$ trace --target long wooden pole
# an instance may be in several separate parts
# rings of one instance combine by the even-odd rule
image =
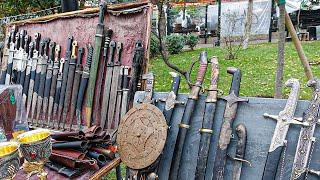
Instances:
[[[304,71],[308,79],[309,80],[313,78],[313,74],[307,58],[304,52],[299,39],[293,25],[291,20],[290,17],[286,11],[285,13],[285,23],[288,30],[292,38],[292,40],[294,44],[301,62],[304,68]]]

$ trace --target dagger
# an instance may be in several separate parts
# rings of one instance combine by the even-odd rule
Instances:
[[[108,29],[105,34],[105,37],[103,51],[103,60],[100,62],[99,67],[99,77],[101,78],[97,79],[97,81],[96,86],[100,87],[108,76],[104,77],[105,73],[105,67],[108,60],[108,51],[111,39],[113,32],[111,29]],[[102,95],[101,90],[103,88],[96,88],[95,93],[94,100],[93,104],[94,103],[93,107],[96,109],[97,107],[99,110],[102,101],[100,100],[104,98],[100,96]],[[100,111],[94,111],[92,114],[93,122],[97,122],[98,118],[99,120]]]
[[[92,63],[90,70],[89,79],[90,80],[88,85],[87,92],[86,110],[86,114],[87,126],[90,127],[91,125],[93,98],[96,85],[97,74],[101,48],[104,31],[104,16],[106,8],[105,2],[103,2],[99,4],[100,8],[98,22],[96,29],[95,42],[94,47],[94,51]]]
[[[29,86],[31,77],[30,73],[31,73],[32,60],[34,48],[35,45],[34,42],[30,42],[29,45],[29,49],[27,61],[26,68],[25,78],[23,86],[23,105],[26,106],[29,89]]]
[[[11,39],[9,51],[8,61],[7,72],[5,80],[5,85],[9,85],[11,81],[12,75],[13,61],[14,55],[16,52],[16,50],[15,50],[18,43],[18,40],[16,34],[17,34],[17,30],[15,26],[13,26],[10,33],[10,39]]]
[[[49,97],[48,114],[47,120],[47,124],[50,129],[50,127],[53,128],[54,126],[54,121],[51,122],[52,116],[53,105],[55,97],[57,87],[58,81],[58,76],[60,72],[60,53],[61,49],[60,45],[57,44],[54,49],[55,55],[53,63],[52,72],[52,76],[51,87]],[[59,81],[60,84],[59,91],[61,86],[61,81]],[[57,98],[59,98],[59,94],[57,94]]]
[[[32,105],[30,101],[31,107],[31,117],[30,115],[31,121],[32,126],[34,123],[34,115],[37,101],[39,88],[41,74],[42,66],[42,61],[44,52],[45,42],[46,44],[46,39],[44,39],[40,42],[39,49],[39,54],[37,58],[36,65],[35,76],[33,88],[32,101]],[[30,85],[31,87],[31,84]]]
[[[186,136],[188,130],[190,126],[189,124],[192,116],[192,112],[194,111],[203,82],[207,67],[207,52],[201,52],[200,57],[200,65],[197,77],[197,82],[193,85],[186,104],[185,110],[183,114],[181,123],[179,125],[179,130],[176,143],[175,146],[173,160],[173,164],[172,162],[171,167],[169,179],[170,179],[174,180],[178,178],[178,171],[180,166],[180,162],[184,145],[184,143]]]
[[[111,129],[112,123],[114,122],[114,125],[117,126],[118,126],[119,121],[114,121],[114,119],[116,118],[113,116],[117,116],[117,114],[115,114],[115,108],[117,100],[117,90],[120,89],[119,84],[121,84],[120,80],[121,66],[121,53],[123,46],[124,45],[120,42],[119,41],[116,45],[116,49],[117,55],[116,59],[114,63],[113,69],[112,80],[110,89],[109,94],[110,97],[108,103],[107,119],[108,121],[107,125],[107,129]]]
[[[50,39],[48,38],[47,37],[45,41],[44,52],[41,61],[41,66],[40,81],[39,86],[37,99],[37,103],[36,108],[37,106],[36,117],[36,126],[38,126],[41,124],[41,120],[38,118],[40,118],[40,114],[43,104],[44,93],[46,80],[46,75],[48,63],[48,58],[49,60],[48,53],[47,55]]]
[[[110,94],[112,81],[113,77],[112,78],[114,66],[114,52],[116,47],[116,43],[115,41],[111,41],[109,47],[110,51],[109,52],[109,59],[107,65],[107,72],[105,78],[104,89],[102,98],[101,113],[101,120],[100,125],[104,130],[105,128],[106,120],[111,121],[111,120],[107,119],[109,113],[108,113]]]
[[[67,114],[69,109],[70,102],[72,94],[72,88],[75,72],[76,61],[77,59],[76,53],[78,44],[77,41],[73,41],[72,45],[71,58],[69,62],[69,66],[67,82],[66,86],[64,103],[63,108],[62,125],[61,129],[64,130],[65,130],[65,126],[67,118]]]
[[[12,79],[15,81],[12,81],[16,84],[19,84],[20,82],[20,78],[22,69],[22,62],[24,51],[24,43],[25,45],[24,37],[25,37],[27,33],[26,30],[21,30],[19,35],[17,34],[19,41],[17,41],[17,45],[16,48],[17,52],[14,57],[13,66],[13,75],[14,75]]]
[[[72,48],[73,38],[71,35],[68,39],[66,51],[65,58],[63,59],[61,59],[63,66],[62,76],[61,89],[59,89],[59,101],[57,109],[58,109],[58,111],[57,113],[55,107],[53,113],[57,115],[58,124],[57,128],[59,129],[60,128],[60,124],[62,112],[63,109],[65,96],[67,83],[68,77],[69,66],[69,62],[71,57],[71,52]],[[58,86],[57,87],[58,89]]]
[[[217,57],[212,57],[211,60],[211,81],[210,86],[208,90],[208,95],[205,102],[205,111],[202,124],[202,128],[199,131],[201,135],[197,163],[195,178],[200,180],[204,179],[207,162],[208,152],[209,154],[210,140],[211,136],[213,132],[212,127],[213,129],[213,124],[215,113],[217,98],[217,85],[219,74],[218,60]]]
[[[283,149],[286,143],[285,139],[289,128],[290,123],[292,123],[295,121],[293,118],[296,109],[297,103],[299,96],[300,85],[298,80],[296,79],[289,79],[286,83],[286,87],[291,87],[291,91],[285,107],[284,110],[281,111],[278,116],[270,115],[266,113],[265,112],[264,117],[267,117],[273,119],[277,121],[276,127],[272,138],[271,144],[269,149],[265,166],[262,179],[265,180],[275,179],[277,172],[278,166]]]
[[[128,90],[129,83],[128,79],[129,71],[129,67],[127,66],[123,66],[123,73],[122,90],[122,96],[121,103],[120,118],[121,118],[125,115],[128,110],[128,94],[129,88]]]
[[[236,153],[235,158],[233,158],[235,164],[234,165],[233,172],[233,176],[232,180],[240,180],[242,165],[243,162],[247,162],[251,166],[250,162],[245,160],[244,159],[246,148],[247,136],[247,132],[246,128],[244,124],[238,124],[236,127],[236,133],[238,137],[238,140],[236,148]]]
[[[40,39],[41,35],[39,33],[35,33],[34,42],[33,41],[34,47],[34,49],[32,53],[31,64],[30,74],[30,78],[29,87],[27,88],[28,92],[27,97],[27,103],[26,107],[27,117],[29,117],[29,111],[31,107],[31,105],[34,88],[36,74],[36,70],[39,54],[40,43]],[[28,73],[28,69],[27,67],[27,72],[25,73]]]
[[[308,166],[309,160],[312,156],[311,151],[312,153],[312,144],[314,143],[315,139],[314,134],[316,126],[317,123],[319,118],[320,98],[320,80],[318,79],[314,79],[309,81],[308,81],[307,85],[314,88],[313,98],[312,99],[309,105],[307,110],[303,113],[303,117],[302,122],[306,124],[301,128],[298,142],[294,159],[291,176],[291,179],[295,179],[302,180],[306,179],[306,176],[308,172]]]
[[[227,157],[227,148],[230,142],[232,130],[232,126],[233,122],[235,119],[239,102],[246,102],[249,100],[245,99],[239,98],[240,85],[241,79],[241,73],[240,69],[232,67],[229,67],[227,70],[228,73],[233,75],[231,86],[229,93],[229,95],[223,98],[226,102],[223,119],[219,136],[219,140],[214,164],[213,178],[223,180],[224,176],[225,168]]]
[[[55,55],[53,63],[52,78],[51,86],[50,90],[49,99],[48,110],[47,123],[47,127],[53,127],[54,123],[53,121],[51,122],[52,117],[52,113],[54,101],[57,84],[57,82],[60,66],[60,53],[61,49],[60,45],[56,45],[54,51],[55,51]],[[61,81],[60,82],[61,84]]]
[[[76,108],[77,99],[79,88],[82,71],[82,60],[84,52],[84,48],[79,48],[78,51],[78,55],[76,64],[76,68],[73,83],[72,90],[72,94],[70,110],[70,120],[69,131],[71,131],[73,123],[74,116]]]
[[[86,90],[89,77],[91,63],[92,61],[93,52],[93,48],[91,44],[88,44],[87,49],[88,53],[86,61],[86,63],[83,68],[79,90],[77,98],[76,107],[76,114],[77,120],[78,130],[82,130],[81,121],[82,115],[81,117],[82,110],[82,106],[85,93]]]
[[[41,121],[42,119],[42,126],[49,126],[49,125],[46,120],[46,116],[49,104],[48,105],[50,91],[51,89],[53,73],[54,54],[54,52],[56,44],[55,42],[51,41],[49,45],[49,57],[47,63],[48,64],[47,69],[46,76],[44,93],[43,104],[43,111]]]
[[[180,84],[180,82],[181,78],[179,74],[175,72],[170,72],[170,76],[171,75],[173,80],[172,82],[171,91],[169,92],[167,97],[162,99],[159,99],[159,101],[165,102],[165,107],[164,105],[163,113],[168,125],[169,129],[168,135],[169,133],[170,135],[171,118],[176,104],[184,104],[184,103],[176,101]],[[165,180],[169,178],[170,166],[167,165],[167,163],[170,164],[172,163],[167,161],[167,162],[164,161],[170,159],[171,156],[172,158],[173,152],[173,148],[167,144],[165,144],[162,155],[161,155],[157,171],[157,174],[161,174],[162,175],[158,178],[161,180]]]
[[[24,38],[24,49],[21,61],[20,70],[21,70],[19,82],[24,88],[24,83],[26,76],[26,67],[28,59],[29,52],[28,54],[29,45],[31,38],[29,35],[25,35]],[[23,90],[24,92],[24,89]]]

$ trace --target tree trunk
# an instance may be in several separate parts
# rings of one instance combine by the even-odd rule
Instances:
[[[275,90],[275,98],[282,98],[282,85],[283,77],[284,59],[285,41],[286,37],[285,28],[285,15],[286,13],[285,8],[285,4],[281,4],[280,6],[279,4],[279,10],[280,14],[278,22],[278,29],[279,34],[278,45],[278,58],[276,75]]]
[[[243,49],[247,49],[248,47],[250,36],[252,23],[253,7],[253,0],[248,0],[248,4],[247,15],[245,26],[245,33],[243,45]]]

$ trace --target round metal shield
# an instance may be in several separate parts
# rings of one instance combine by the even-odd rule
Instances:
[[[129,110],[126,114],[122,119],[118,129],[117,140],[119,153],[122,160],[127,166],[133,169],[142,169],[147,167],[157,160],[162,151],[164,147],[167,136],[167,131],[168,127],[166,123],[165,118],[163,114],[156,106],[149,104],[144,103],[136,106]]]

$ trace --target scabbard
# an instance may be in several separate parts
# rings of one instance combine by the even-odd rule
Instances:
[[[61,142],[53,143],[52,146],[53,149],[75,149],[83,151],[87,150],[90,146],[88,142],[89,141],[74,141],[72,142]]]
[[[38,62],[36,68],[36,73],[34,83],[34,88],[32,96],[31,115],[30,114],[31,123],[32,124],[34,124],[35,120],[34,122],[34,115],[37,102],[39,88],[40,80],[42,65],[40,62]]]
[[[67,118],[67,114],[69,109],[70,102],[72,94],[72,89],[73,83],[75,72],[75,59],[71,59],[69,64],[69,68],[68,75],[67,84],[65,94],[64,105],[63,109],[62,124],[61,129],[64,131]]]
[[[101,167],[106,165],[107,161],[106,157],[102,154],[92,151],[89,150],[87,153],[87,156],[92,158],[96,160],[99,166]]]
[[[45,166],[69,178],[74,178],[81,175],[82,173],[83,175],[86,171],[82,169],[74,169],[63,166],[57,163],[55,163],[50,161],[46,163]]]
[[[73,84],[72,90],[72,94],[70,110],[70,119],[69,132],[72,129],[73,121],[76,108],[77,99],[79,88],[80,82],[82,71],[82,70],[81,66],[77,66],[76,69]]]
[[[118,86],[117,95],[116,107],[114,119],[114,123],[112,127],[112,129],[117,129],[119,125],[121,116],[121,111],[122,95],[121,85],[122,83],[122,79],[120,76],[119,81],[119,85],[121,86]]]
[[[54,139],[58,141],[76,141],[83,140],[85,137],[85,133],[81,131],[76,131],[72,132],[62,132],[50,134],[52,135],[50,136]]]
[[[77,120],[78,130],[81,130],[82,128],[81,124],[82,116],[81,117],[82,110],[82,106],[84,97],[88,82],[89,77],[89,73],[83,71],[83,72],[80,84],[77,100],[76,107],[76,114]]]
[[[40,119],[40,113],[43,105],[42,101],[43,103],[44,92],[46,80],[47,64],[45,59],[44,57],[44,62],[42,62],[42,66],[41,70],[40,81],[38,93],[37,99],[37,103],[36,122],[36,126],[39,126],[41,124]]]
[[[54,64],[53,71],[51,86],[49,98],[48,110],[47,123],[48,127],[53,127],[54,122],[52,121],[51,123],[52,115],[53,107],[55,95],[55,93],[57,85],[57,79],[58,77],[59,65],[57,69],[55,66]]]
[[[102,106],[100,106],[104,108],[101,108],[101,118],[100,125],[104,130],[107,119],[108,113],[108,108],[110,96],[110,92],[112,80],[113,68],[112,66],[111,66],[107,68],[106,78],[103,88],[104,86],[104,89],[102,99]]]
[[[54,128],[58,128],[59,124],[58,115],[57,116],[59,103],[61,91],[62,78],[61,75],[58,75],[56,88],[55,92],[54,101],[53,109],[52,120],[53,118],[52,122],[52,126],[50,127]],[[54,125],[57,124],[57,126]]]
[[[116,115],[115,112],[117,100],[118,93],[117,92],[119,87],[118,85],[121,78],[120,79],[121,67],[120,65],[115,65],[113,69],[112,81],[110,91],[110,98],[108,104],[109,104],[108,108],[107,119],[108,123],[107,124],[107,128],[105,129],[111,129],[112,127],[112,123],[114,122],[115,116]],[[114,126],[118,126],[118,122],[116,122],[115,121]]]
[[[65,94],[66,92],[68,78],[69,66],[69,59],[68,61],[66,60],[64,64],[63,71],[62,83],[61,84],[60,94],[58,106],[58,111],[57,115],[58,125],[57,127],[60,128],[60,124],[62,112],[64,105]]]
[[[70,158],[82,160],[85,159],[85,153],[83,152],[78,151],[71,149],[54,149],[53,148],[52,153],[59,155],[62,155]]]
[[[50,65],[49,67],[48,65],[48,70],[47,70],[45,86],[43,102],[42,116],[41,120],[42,124],[42,126],[49,126],[49,125],[46,120],[46,116],[48,108],[49,98],[50,91],[52,82],[52,65]]]
[[[268,152],[267,158],[265,166],[263,175],[262,180],[266,180],[275,179],[276,177],[278,167],[281,157],[282,151],[283,153],[284,146],[279,146],[273,151],[272,152]]]
[[[26,106],[28,93],[29,89],[29,87],[31,76],[31,64],[28,64],[26,68],[26,73],[25,80],[23,86],[23,105]],[[29,61],[31,61],[30,59]]]
[[[50,161],[55,162],[67,167],[75,169],[85,169],[98,170],[99,168],[99,167],[96,160],[83,160],[71,158],[67,156],[58,154],[52,153],[49,159]]]

